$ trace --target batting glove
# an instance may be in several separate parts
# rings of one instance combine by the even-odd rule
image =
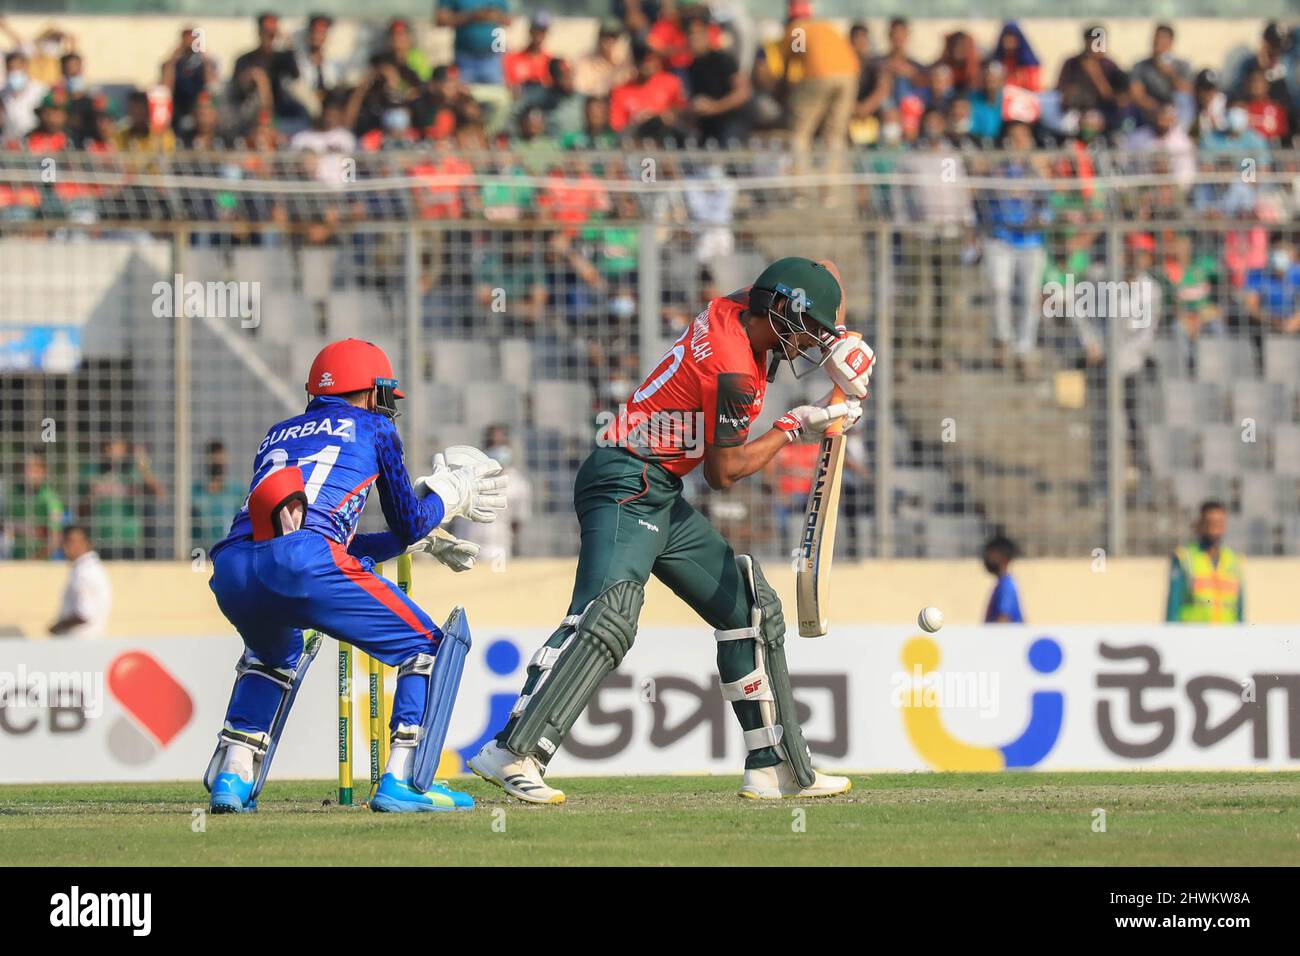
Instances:
[[[866,397],[871,373],[874,367],[875,356],[873,350],[855,333],[846,333],[838,338],[832,348],[824,366],[832,382],[843,391],[845,396],[859,400]]]
[[[790,442],[813,442],[820,439],[829,425],[837,421],[844,420],[843,429],[848,431],[862,416],[861,403],[855,399],[846,399],[838,403],[797,406],[774,421],[774,427],[785,432]]]

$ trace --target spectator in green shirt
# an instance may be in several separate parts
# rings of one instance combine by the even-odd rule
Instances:
[[[65,515],[64,504],[49,482],[47,463],[42,453],[34,451],[24,456],[21,480],[12,488],[6,502],[5,522],[12,545],[10,556],[16,560],[48,560],[54,557]]]
[[[243,485],[229,478],[226,449],[221,440],[211,440],[206,447],[206,457],[202,480],[194,484],[191,495],[191,533],[193,547],[208,549],[226,534],[235,516],[243,506],[245,491]]]
[[[493,241],[476,251],[473,261],[473,274],[476,280],[475,297],[477,304],[500,318],[503,331],[507,334],[532,334],[543,324],[549,297],[543,265],[535,234],[527,231],[513,234],[512,241],[504,242]]]
[[[634,298],[639,260],[640,226],[636,223],[640,216],[635,195],[629,192],[619,192],[614,199],[615,219],[596,222],[584,226],[580,234],[583,241],[594,247],[596,266],[609,287],[627,287]]]
[[[161,498],[164,492],[161,483],[153,476],[146,450],[119,437],[102,442],[100,461],[83,467],[81,475],[81,498],[92,528],[92,538],[100,543],[99,552],[105,560],[149,557],[145,539],[144,516],[148,500]]]
[[[587,97],[583,104],[583,120],[581,130],[561,136],[560,145],[567,150],[595,151],[616,149],[619,144],[619,136],[610,125],[608,100],[596,97]],[[597,164],[593,163],[593,173],[601,171]]]
[[[1184,363],[1193,356],[1196,341],[1203,334],[1215,335],[1223,333],[1222,315],[1215,302],[1214,293],[1219,280],[1218,263],[1213,255],[1195,255],[1191,234],[1184,233],[1172,236],[1170,243],[1170,253],[1160,273],[1160,280],[1165,292],[1165,300],[1173,304],[1179,338],[1185,349]]]

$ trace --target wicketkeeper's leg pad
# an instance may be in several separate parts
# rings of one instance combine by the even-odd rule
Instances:
[[[766,580],[757,561],[751,555],[741,554],[736,557],[737,565],[748,592],[751,605],[751,623],[749,627],[715,631],[716,641],[755,640],[755,669],[739,679],[721,684],[722,696],[729,701],[756,701],[760,707],[762,726],[744,732],[745,747],[749,751],[772,746],[788,764],[800,786],[810,787],[815,779],[810,753],[799,724],[784,652],[785,624],[779,596]]]
[[[224,726],[218,735],[218,743],[204,776],[204,786],[210,793],[225,763],[226,749],[230,744],[244,745],[254,751],[254,782],[250,799],[256,800],[266,781],[275,751],[297,694],[307,671],[323,643],[319,632],[309,631],[304,634],[303,650],[295,668],[273,668],[259,661],[246,650],[237,663],[235,686],[243,679],[261,679],[269,681],[280,688],[281,696],[268,733],[248,733]]]
[[[632,580],[618,581],[597,596],[576,619],[567,618],[561,629],[530,661],[530,678],[512,714],[513,726],[503,745],[518,756],[532,756],[545,766],[606,676],[617,668],[633,643],[644,598],[644,585]],[[555,639],[571,627],[556,647]]]
[[[429,685],[424,714],[419,728],[399,726],[391,739],[394,746],[413,746],[415,750],[411,774],[411,784],[418,792],[427,792],[435,778],[445,743],[467,655],[472,643],[463,607],[456,606],[442,629],[443,637],[436,656],[421,653],[399,665],[398,677],[408,674],[428,675]]]

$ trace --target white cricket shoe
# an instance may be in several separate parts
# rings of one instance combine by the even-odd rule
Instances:
[[[756,800],[778,800],[784,798],[803,798],[833,796],[848,792],[852,786],[850,778],[815,771],[815,780],[810,787],[804,788],[799,785],[787,763],[783,762],[769,768],[745,769],[743,784],[738,793],[741,797]]]
[[[491,740],[467,763],[471,770],[481,778],[501,788],[510,795],[525,802],[540,804],[559,804],[565,802],[565,793],[545,784],[543,780],[543,770],[534,757],[520,757],[502,746],[495,740]]]

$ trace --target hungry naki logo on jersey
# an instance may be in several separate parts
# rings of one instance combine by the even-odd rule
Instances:
[[[936,640],[918,635],[904,645],[901,657],[907,672],[896,675],[893,684],[893,704],[901,711],[904,729],[914,750],[935,770],[976,772],[1033,767],[1045,759],[1058,742],[1064,718],[1064,695],[1058,690],[1036,690],[1031,695],[1024,730],[1007,744],[995,747],[971,744],[952,736],[943,723],[942,713],[945,708],[977,708],[982,716],[994,716],[1000,704],[997,671],[961,672],[939,670],[941,654]],[[1063,658],[1061,645],[1053,638],[1041,637],[1029,644],[1027,659],[1031,671],[1044,676],[1058,672]]]

